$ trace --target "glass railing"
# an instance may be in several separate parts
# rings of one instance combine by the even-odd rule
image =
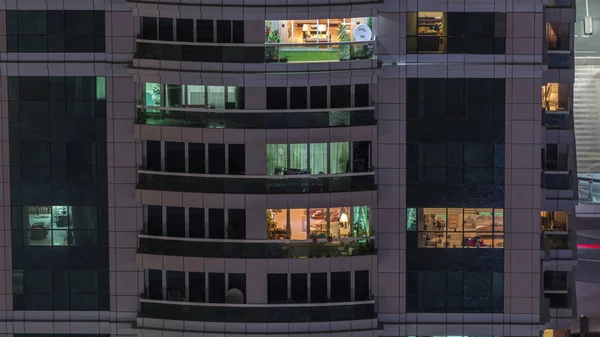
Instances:
[[[544,120],[544,124],[547,128],[552,129],[569,129],[571,124],[570,119],[570,115],[568,111],[564,112],[553,112],[544,110],[543,112]]]
[[[138,253],[146,254],[194,257],[218,258],[273,259],[308,258],[355,256],[375,254],[374,237],[340,238],[334,238],[329,241],[325,239],[320,239],[316,242],[309,240],[237,240],[184,238],[155,236],[140,234],[139,239]]]
[[[270,111],[262,110],[251,111],[245,110],[229,110],[178,108],[139,106],[137,112],[137,123],[147,125],[174,126],[204,128],[258,129],[320,128],[376,125],[374,107],[338,109],[340,110],[324,109],[296,110],[279,111],[275,110]]]
[[[565,52],[563,51],[548,51],[547,55],[548,69],[567,69],[571,68],[571,64],[572,54],[570,51]]]
[[[596,174],[578,174],[578,195],[580,203],[600,203],[600,175]]]
[[[570,237],[568,233],[545,232],[544,235],[547,240],[550,249],[571,249]]]
[[[571,188],[571,176],[570,172],[554,171],[545,171],[543,175],[543,180],[544,178],[543,184],[544,188],[550,190],[567,190]]]
[[[361,42],[313,43],[279,44],[242,44],[158,41],[138,39],[137,44],[136,58],[193,62],[242,63],[283,63],[334,62],[367,59],[372,59],[374,55],[374,40]]]
[[[572,7],[573,5],[573,0],[549,0],[548,5],[548,7]]]
[[[231,175],[199,174],[162,172],[138,170],[138,189],[202,193],[257,194],[290,194],[313,193],[329,193],[376,190],[374,179],[374,172],[316,175],[275,175],[271,176]]]
[[[374,301],[342,302],[331,303],[285,304],[233,304],[201,303],[166,301],[141,299],[139,317],[184,321],[224,322],[237,323],[297,323],[364,320],[377,318]]]

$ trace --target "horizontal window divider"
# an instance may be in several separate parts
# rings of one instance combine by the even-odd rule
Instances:
[[[569,290],[544,290],[544,294],[568,294],[569,292]]]
[[[544,174],[555,175],[563,175],[568,174],[571,172],[569,171],[563,171],[553,170],[555,171],[544,170]]]
[[[543,233],[545,235],[569,235],[569,232],[567,231],[552,231],[544,230]]]
[[[221,174],[203,174],[189,173],[171,172],[155,171],[139,169],[137,173],[141,174],[156,175],[185,177],[206,178],[238,179],[270,179],[275,180],[298,179],[335,178],[365,176],[375,176],[375,171],[353,173],[331,174],[319,174],[309,175],[305,174],[301,175],[243,175]]]
[[[568,110],[547,110],[543,109],[543,112],[546,114],[561,114],[566,115],[570,114],[570,111]]]
[[[317,46],[340,45],[374,44],[376,40],[375,36],[372,40],[362,41],[327,42],[294,43],[271,43],[257,44],[235,43],[200,42],[169,41],[155,40],[149,40],[137,38],[135,42],[139,43],[159,44],[178,45],[197,46],[214,47],[283,47],[296,47]]]
[[[317,239],[316,242],[311,239],[303,240],[275,240],[229,239],[220,239],[200,238],[178,237],[158,236],[143,234],[139,234],[139,238],[162,240],[180,241],[216,243],[237,243],[241,244],[252,243],[275,244],[285,244],[283,245],[292,244],[303,244],[326,243],[330,243],[329,239],[323,238]],[[332,238],[331,242],[348,242],[368,240],[374,240],[375,236],[366,236],[362,237],[336,238]]]
[[[254,308],[284,308],[307,307],[327,307],[350,306],[355,306],[369,304],[375,304],[374,300],[348,302],[311,303],[301,303],[269,304],[242,304],[220,303],[189,302],[143,299],[140,298],[140,302],[144,303],[165,304],[171,305],[192,306],[215,307],[247,308],[249,309]]]
[[[375,110],[375,107],[362,107],[340,108],[311,109],[267,109],[263,110],[251,109],[211,109],[187,107],[161,107],[153,106],[137,105],[137,108],[142,109],[150,110],[173,111],[199,112],[220,113],[300,113],[323,112],[349,112],[356,111]]]
[[[547,50],[547,53],[552,54],[570,54],[574,52],[571,50]]]

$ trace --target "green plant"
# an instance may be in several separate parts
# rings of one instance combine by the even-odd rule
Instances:
[[[373,18],[371,17],[369,17],[367,21],[367,25],[372,31],[373,27]]]
[[[267,46],[267,60],[279,60],[279,46]],[[280,43],[280,38],[279,31],[275,29],[271,29],[269,34],[267,37],[267,43],[273,44],[277,44]]]
[[[347,24],[342,22],[339,26],[337,33],[338,35],[339,42],[349,42],[350,40],[350,35],[347,29]],[[343,44],[339,46],[340,54],[340,60],[349,60],[351,55],[351,50],[352,46],[348,44]]]

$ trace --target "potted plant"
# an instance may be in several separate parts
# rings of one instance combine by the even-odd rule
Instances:
[[[349,42],[350,40],[350,35],[347,29],[347,24],[342,22],[339,26],[338,31],[337,30],[339,42]],[[341,44],[339,48],[340,52],[340,56],[339,57],[340,61],[349,60],[351,55],[351,50],[352,46],[348,44]]]
[[[271,29],[269,34],[267,37],[266,56],[266,60],[270,62],[286,62],[289,60],[286,58],[280,58],[279,56],[280,46],[269,46],[268,44],[280,44],[280,39],[279,30]]]
[[[311,238],[313,242],[313,243],[317,243],[318,239],[318,236],[315,234],[311,234]]]
[[[334,238],[330,235],[327,236],[327,240],[330,244],[331,243],[333,239]]]

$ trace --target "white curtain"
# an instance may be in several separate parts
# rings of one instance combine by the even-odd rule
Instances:
[[[225,87],[213,86],[209,86],[207,87],[208,93],[208,104],[210,105],[214,104],[215,108],[218,109],[224,109],[225,105]]]
[[[331,149],[330,154],[330,173],[333,174],[348,173],[350,155],[349,150],[349,142],[338,142],[336,143],[331,143],[330,146]]]
[[[310,143],[310,162],[311,174],[324,174],[328,173],[327,164],[327,143]]]
[[[288,157],[287,144],[267,144],[267,175],[274,175],[275,167],[280,167],[287,168],[288,164]]]
[[[301,169],[303,170],[308,168],[308,144],[290,144],[290,153],[289,155],[290,159],[290,163],[289,168],[297,169]]]

